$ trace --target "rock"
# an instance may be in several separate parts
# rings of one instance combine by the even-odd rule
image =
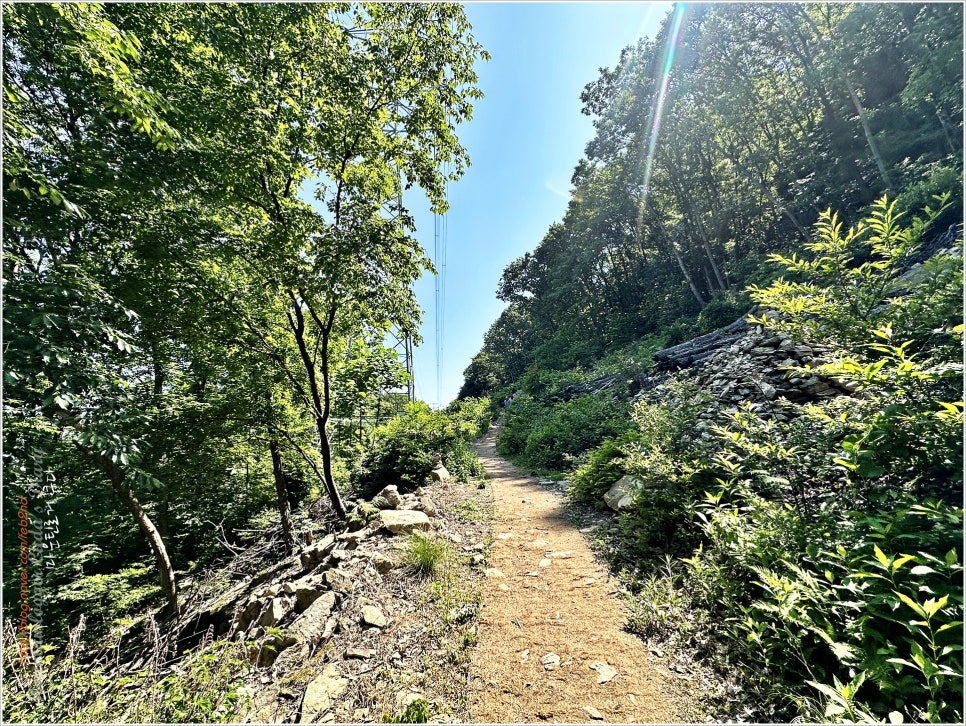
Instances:
[[[446,468],[441,463],[430,471],[430,475],[434,482],[443,483],[448,482],[450,478],[450,474]]]
[[[617,670],[608,664],[607,663],[598,661],[590,665],[589,668],[596,671],[598,675],[597,684],[604,684],[612,680],[617,674]]]
[[[496,539],[503,540],[509,539],[514,537],[514,533],[500,533],[495,536]]]
[[[329,553],[334,548],[335,542],[335,537],[330,534],[325,537],[317,543],[309,546],[302,550],[299,555],[301,565],[303,570],[309,570],[313,569],[324,560]]]
[[[281,652],[297,642],[295,637],[291,633],[284,632],[279,635],[266,639],[255,652],[255,657],[250,659],[259,667],[269,667],[275,663]]]
[[[342,562],[350,558],[352,555],[350,550],[337,548],[332,550],[330,557],[334,562]]]
[[[546,558],[540,560],[538,566],[542,568],[546,568],[551,566],[552,562],[550,559]]]
[[[400,501],[395,508],[401,510],[415,510],[419,508],[419,499],[413,494],[407,493],[400,498]]]
[[[573,555],[573,551],[569,550],[564,551],[549,552],[546,557],[557,559],[570,559]]]
[[[374,648],[365,648],[351,647],[346,650],[345,657],[349,658],[367,659],[375,655],[376,651]]]
[[[348,594],[352,592],[354,588],[354,583],[352,579],[351,574],[343,570],[337,568],[326,571],[324,575],[324,579],[327,585],[333,590],[344,594]]]
[[[419,503],[416,508],[424,512],[428,517],[436,517],[440,515],[437,507],[433,501],[427,496],[421,496],[418,501]]]
[[[328,626],[327,620],[336,605],[337,595],[333,592],[326,592],[314,601],[292,624],[286,631],[298,641],[317,643],[331,636],[332,632],[325,633]]]
[[[559,667],[560,663],[560,656],[551,652],[544,655],[541,659],[541,663],[546,671],[552,671]]]
[[[286,602],[278,597],[272,599],[267,608],[262,613],[258,623],[264,627],[272,627],[282,619],[287,614],[288,610]]]
[[[388,485],[381,490],[372,500],[373,504],[381,509],[390,508],[395,508],[401,503],[402,499],[399,493],[397,485]],[[384,501],[387,506],[382,506]]]
[[[394,559],[382,553],[377,553],[372,556],[371,561],[376,570],[381,574],[385,574],[395,568],[397,563]]]
[[[307,686],[303,699],[300,722],[305,723],[312,723],[318,721],[320,716],[330,709],[337,698],[341,696],[347,688],[349,681],[345,678],[341,677],[335,665],[329,663],[320,675],[313,679]]]
[[[249,602],[241,612],[236,617],[234,629],[237,631],[242,631],[247,630],[252,623],[258,618],[265,604],[261,601],[257,599]]]
[[[288,594],[295,594],[297,589],[296,585],[291,582],[285,582],[282,587],[282,592]]]
[[[596,720],[603,721],[604,719],[603,715],[601,714],[599,710],[591,706],[585,706],[581,708],[588,714],[588,715],[592,720]]]
[[[295,610],[300,613],[307,609],[320,597],[326,592],[324,586],[320,583],[312,585],[306,585],[299,588],[296,592]]]
[[[485,563],[486,559],[484,555],[480,554],[475,554],[471,559],[471,564],[476,565],[480,565]]]
[[[382,610],[375,606],[371,605],[366,605],[362,607],[362,622],[367,625],[375,627],[382,628],[386,626],[388,621]]]
[[[382,525],[392,533],[402,533],[407,534],[416,530],[428,531],[430,528],[428,516],[423,512],[408,510],[382,510],[380,513]]]
[[[485,571],[485,576],[491,578],[506,578],[505,574],[497,568],[487,568]]]
[[[770,400],[774,399],[777,393],[777,389],[773,386],[767,383],[762,383],[760,386],[761,393],[766,399]]]
[[[632,502],[634,493],[643,486],[643,483],[635,477],[629,475],[625,475],[612,486],[608,492],[604,495],[603,499],[607,506],[616,511],[620,511],[627,508]]]
[[[364,528],[356,531],[346,532],[338,536],[338,540],[344,543],[345,547],[349,549],[355,548],[368,534],[370,531]]]

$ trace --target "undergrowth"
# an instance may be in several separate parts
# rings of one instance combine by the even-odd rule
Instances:
[[[81,640],[85,629],[85,618],[81,616],[79,623],[71,630],[65,652],[57,656],[45,647],[39,657],[20,660],[16,633],[10,620],[4,625],[3,664],[4,678],[3,721],[22,723],[222,723],[235,721],[242,705],[239,690],[248,667],[244,642],[213,641],[209,633],[194,650],[172,663],[167,661],[156,624],[150,618],[145,622],[144,655],[137,668],[121,667],[117,647],[89,654]]]

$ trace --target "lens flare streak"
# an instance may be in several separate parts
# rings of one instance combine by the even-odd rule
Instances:
[[[678,3],[675,7],[671,28],[664,48],[664,61],[660,86],[656,99],[652,108],[650,130],[644,168],[642,204],[647,197],[654,156],[663,116],[665,101],[676,50],[686,11],[685,3]]]

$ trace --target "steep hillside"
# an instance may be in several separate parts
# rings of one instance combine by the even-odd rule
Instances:
[[[856,219],[882,194],[898,200],[900,210],[916,215],[938,193],[954,194],[934,229],[944,230],[962,217],[962,7],[951,4],[740,4],[679,5],[666,19],[659,34],[630,48],[583,91],[584,113],[593,118],[596,134],[575,166],[568,211],[531,250],[508,265],[497,285],[497,297],[508,305],[488,331],[479,352],[467,368],[461,395],[506,397],[529,369],[558,370],[587,367],[640,341],[652,349],[672,345],[730,323],[750,307],[747,285],[769,283],[775,271],[766,265],[769,253],[801,251],[822,211],[831,206],[847,219]]]
[[[614,514],[600,549],[634,594],[629,626],[656,647],[669,647],[740,679],[740,695],[726,697],[728,712],[755,719],[956,721],[961,718],[963,583],[962,237],[958,227],[922,240],[934,211],[914,220],[896,214],[896,205],[883,199],[859,222],[844,228],[831,212],[821,217],[804,257],[775,258],[789,277],[749,291],[758,308],[722,329],[635,360],[634,346],[589,372],[529,370],[503,404],[504,425],[497,443],[500,450],[533,469],[563,473],[573,501]],[[921,263],[923,249],[934,254]]]

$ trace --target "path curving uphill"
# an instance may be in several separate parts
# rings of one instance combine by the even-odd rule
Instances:
[[[686,720],[687,714],[670,678],[662,673],[641,641],[622,629],[626,617],[613,580],[594,557],[586,539],[565,514],[565,498],[515,468],[495,452],[496,426],[475,448],[491,479],[495,508],[493,540],[488,557],[484,599],[471,671],[470,714],[477,723],[568,722],[668,723]]]

